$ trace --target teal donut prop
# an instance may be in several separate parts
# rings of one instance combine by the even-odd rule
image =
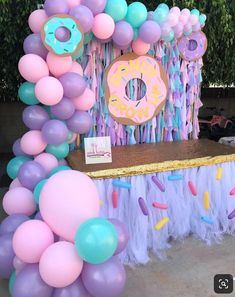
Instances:
[[[57,14],[59,15],[54,15],[48,19],[42,28],[41,33],[41,37],[45,47],[51,52],[57,55],[62,56],[70,56],[78,52],[83,45],[84,35],[83,31],[81,26],[76,19],[68,15],[64,14]],[[56,38],[56,30],[62,27],[65,28],[70,32],[70,38],[66,41],[61,41]]]

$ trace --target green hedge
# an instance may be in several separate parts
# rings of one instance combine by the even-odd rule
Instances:
[[[235,81],[235,27],[234,23],[235,13],[235,0],[170,0],[166,1],[161,1],[167,3],[171,6],[177,5],[181,8],[191,8],[195,7],[208,16],[207,23],[204,31],[207,35],[209,43],[209,47],[204,60],[205,64],[204,73],[204,82],[206,85],[211,84],[220,84],[226,86],[233,84]],[[0,100],[5,101],[17,100],[17,90],[21,80],[17,68],[18,59],[23,55],[22,47],[24,38],[30,33],[27,23],[28,15],[35,9],[40,1],[34,0],[0,0],[0,26],[1,52],[0,67],[2,75],[0,81],[0,87],[1,91]],[[160,1],[142,0],[149,10],[154,10]],[[130,3],[134,1],[127,1]]]

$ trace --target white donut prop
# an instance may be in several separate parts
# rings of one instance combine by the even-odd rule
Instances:
[[[139,56],[132,53],[122,55],[122,56],[113,61],[106,71],[106,80],[105,84],[106,98],[109,111],[112,117],[118,122],[124,125],[140,125],[146,123],[158,114],[162,109],[165,104],[168,90],[168,80],[167,75],[163,67],[159,62],[149,55]],[[129,81],[135,79],[140,79],[146,84],[146,94],[138,100],[134,101],[129,98],[126,93],[126,87]]]

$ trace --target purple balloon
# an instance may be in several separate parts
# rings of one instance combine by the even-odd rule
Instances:
[[[117,255],[121,253],[126,247],[128,243],[129,238],[129,234],[126,225],[124,223],[117,219],[109,219],[109,220],[115,227],[117,231],[118,235],[118,245],[114,255]]]
[[[21,270],[17,276],[14,284],[13,291],[13,296],[16,297],[51,297],[53,290],[53,288],[47,285],[42,279],[39,272],[39,265],[37,264],[31,264],[33,265],[28,265]]]
[[[21,148],[20,141],[21,143],[21,138],[20,138],[16,140],[13,145],[13,152],[15,156],[29,156],[23,152]]]
[[[120,296],[125,286],[126,280],[126,275],[125,270],[123,266],[117,257],[113,257],[105,263],[97,265],[94,265],[86,263],[83,268],[82,275],[82,280],[86,288],[91,295],[97,297],[116,297]]]
[[[30,129],[35,130],[40,130],[42,127],[50,118],[48,114],[41,106],[35,105],[33,106],[29,106],[24,109],[23,114],[23,121],[26,126]]]
[[[58,145],[62,144],[63,143],[67,140],[69,131],[68,130],[66,126],[62,121],[58,120],[50,120],[45,123],[42,129],[42,135],[44,140],[47,144]]]
[[[79,5],[74,7],[70,10],[69,14],[77,19],[81,25],[84,31],[85,32],[89,32],[92,28],[94,20],[94,18],[91,10],[87,7],[82,5]]]
[[[139,33],[139,37],[146,43],[152,44],[155,43],[160,39],[161,35],[161,29],[159,25],[154,21],[150,20],[147,20],[140,28]]]
[[[114,32],[113,36],[113,40],[117,45],[122,46],[127,46],[132,41],[134,36],[134,32],[132,27],[128,22],[124,21],[121,21],[116,23]]]
[[[7,279],[9,279],[11,274],[12,273],[14,269],[13,262],[15,255],[13,250],[12,243],[13,233],[7,233],[5,234],[0,236],[0,278]]]
[[[58,288],[54,290],[52,297],[90,297],[90,295],[84,286],[81,279],[79,278],[78,280],[71,285],[64,288]]]
[[[65,97],[59,102],[59,103],[51,107],[51,111],[53,115],[54,115],[58,118],[62,120],[66,120],[70,118],[74,113],[75,111],[75,107],[71,100]]]
[[[149,11],[148,13],[147,20],[154,20],[154,11]]]
[[[14,214],[5,218],[2,222],[0,226],[0,236],[4,234],[9,233],[15,232],[16,229],[23,223],[29,220],[29,217],[25,216],[27,215],[19,214]]]
[[[82,134],[88,133],[92,126],[92,119],[89,113],[82,111],[76,111],[72,117],[67,121],[67,125],[68,129],[75,133]]]
[[[46,0],[44,4],[44,8],[48,16],[51,16],[55,14],[67,14],[69,10],[69,7],[66,0]]]
[[[96,15],[103,12],[105,8],[107,0],[82,0],[81,3],[82,5],[86,6],[92,11],[93,15]]]
[[[22,185],[30,190],[33,190],[37,184],[38,183],[42,180],[46,178],[46,173],[43,167],[38,163],[34,161],[27,161],[21,166],[19,171],[18,174],[18,178],[20,182]]]
[[[61,76],[59,79],[63,87],[65,97],[72,98],[78,97],[83,94],[86,88],[86,83],[83,77],[80,75],[76,73],[72,72],[68,72]]]
[[[46,57],[48,53],[48,51],[43,44],[41,38],[40,34],[32,33],[34,34],[30,34],[24,41],[23,48],[25,53],[28,54],[34,54],[38,55],[44,59],[46,59]]]

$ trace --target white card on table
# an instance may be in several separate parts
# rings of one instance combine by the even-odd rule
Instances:
[[[100,137],[86,138],[84,139],[85,145],[85,156],[86,164],[93,164],[108,163],[112,163],[111,140],[109,136],[107,137]]]

